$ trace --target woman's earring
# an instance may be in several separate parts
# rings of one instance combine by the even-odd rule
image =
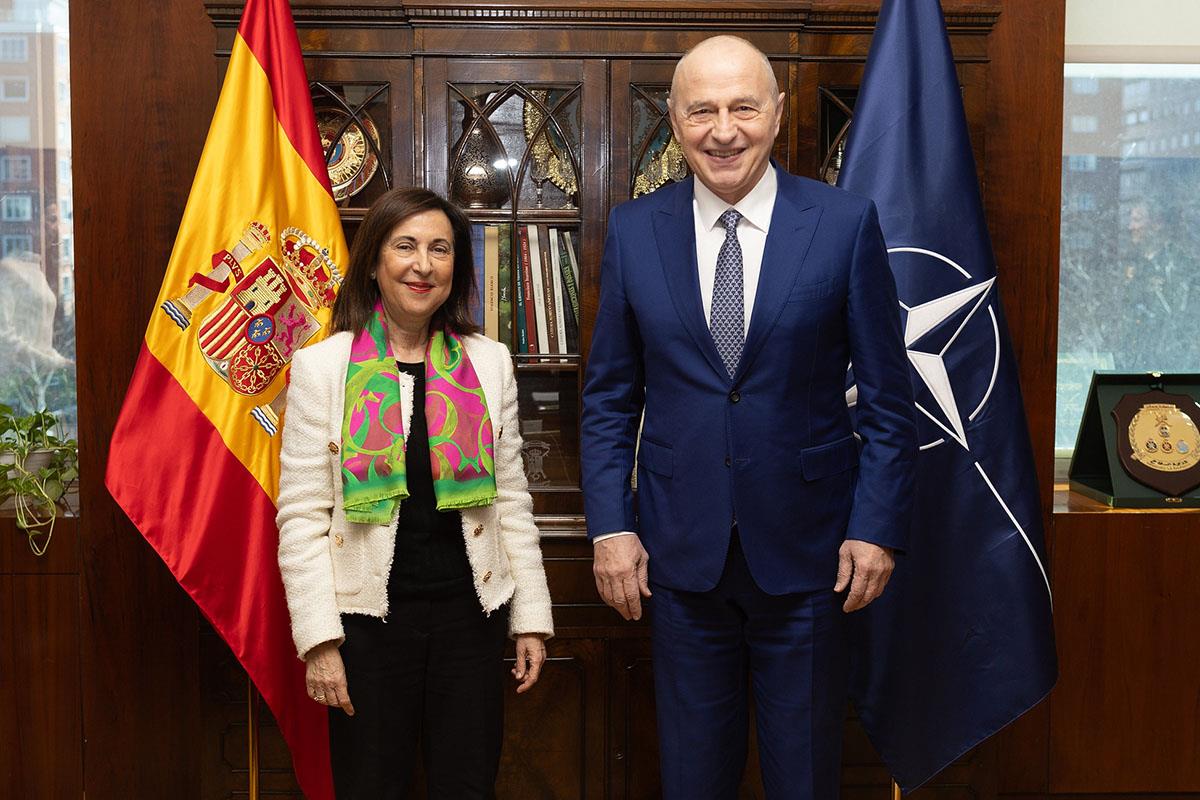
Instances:
[[[375,280],[376,278],[376,274],[377,273],[374,272],[370,273],[370,278],[371,280]]]

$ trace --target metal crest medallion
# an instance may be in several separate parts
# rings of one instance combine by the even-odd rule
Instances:
[[[1124,395],[1111,412],[1117,424],[1118,454],[1123,467],[1135,480],[1168,496],[1179,497],[1200,485],[1200,408],[1191,397],[1156,390],[1144,393]]]

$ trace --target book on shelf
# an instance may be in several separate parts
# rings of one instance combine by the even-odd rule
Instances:
[[[519,332],[519,349],[520,353],[537,354],[537,330],[533,299],[531,253],[528,226],[517,225],[519,265],[514,265],[517,272],[517,311],[515,323]]]
[[[563,328],[566,335],[566,348],[563,353],[578,353],[580,349],[580,300],[578,300],[578,289],[575,279],[575,272],[571,270],[571,257],[566,251],[569,233],[564,230],[558,230],[556,251],[558,255],[557,265],[559,281],[558,297],[562,313],[559,318],[563,320]]]
[[[547,354],[558,354],[564,352],[561,348],[557,292],[555,286],[551,239],[548,226],[544,224],[537,225],[540,254],[540,260],[542,283],[542,301],[539,310],[543,312],[546,320],[546,346],[544,350]]]
[[[484,230],[484,324],[483,329],[486,336],[499,341],[499,260],[498,225],[487,225]]]
[[[567,354],[576,351],[574,312],[566,295],[564,265],[569,272],[569,264],[564,260],[562,252],[562,232],[556,228],[550,228],[550,255],[553,268],[555,305],[559,343],[558,353]]]
[[[473,320],[483,331],[485,326],[484,313],[486,304],[485,295],[486,282],[484,273],[485,265],[485,224],[476,223],[471,225],[471,243],[475,277],[476,294],[472,297],[471,308]]]
[[[559,245],[561,268],[564,287],[574,321],[578,325],[580,317],[580,311],[578,291],[577,261],[572,243],[570,231],[560,231]]]
[[[503,223],[497,226],[498,254],[498,329],[497,338],[511,348],[517,347],[514,337],[513,323],[514,313],[514,302],[512,232],[512,226],[508,223]]]
[[[529,242],[529,253],[531,268],[530,281],[532,288],[532,296],[533,326],[530,332],[531,353],[550,354],[548,320],[546,310],[546,292],[544,279],[545,275],[542,262],[541,238],[539,228],[545,226],[525,225]],[[536,352],[532,347],[536,335]]]
[[[548,246],[552,277],[553,291],[553,301],[552,305],[557,331],[557,342],[558,346],[555,352],[565,354],[570,352],[567,319],[570,315],[570,311],[563,301],[564,294],[563,279],[561,269],[560,234],[557,228],[549,228],[549,242]]]

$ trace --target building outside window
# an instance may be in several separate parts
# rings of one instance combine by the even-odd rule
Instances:
[[[0,101],[7,102],[27,102],[29,99],[29,82],[28,78],[21,77],[19,78],[6,78],[0,81]]]
[[[25,35],[0,35],[0,61],[24,63],[29,60],[28,53],[29,37]]]
[[[58,414],[69,436],[76,433],[74,286],[70,153],[68,0],[22,0],[12,3],[0,3],[0,403],[12,405],[22,412],[45,408]]]
[[[0,157],[0,183],[8,184],[15,183],[25,183],[32,180],[32,157],[27,155],[5,155]]]
[[[32,236],[24,234],[18,234],[14,235],[4,235],[0,236],[0,254],[4,258],[12,257],[21,258],[26,258],[32,255],[33,241]]]
[[[0,220],[8,222],[32,221],[32,198],[24,193],[16,195],[5,195],[0,201]]]
[[[1169,14],[1178,16],[1182,7],[1167,0],[1152,0],[1149,8],[1107,3],[1102,14],[1089,2],[1067,0],[1067,63],[1064,69],[1064,91],[1056,446],[1060,477],[1074,446],[1090,382],[1094,370],[1200,372],[1200,171],[1200,139],[1197,135],[1196,109],[1200,109],[1200,43],[1183,37],[1179,43],[1150,40],[1173,34],[1173,26],[1143,25],[1133,18],[1170,5]],[[1145,40],[1126,44],[1124,37],[1144,32]],[[1086,43],[1073,44],[1073,34]],[[1176,63],[1156,63],[1167,57]]]
[[[27,115],[2,115],[0,119],[0,146],[7,144],[27,144],[31,142],[32,134],[31,118]]]

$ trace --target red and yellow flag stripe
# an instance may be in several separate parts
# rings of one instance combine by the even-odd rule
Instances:
[[[332,798],[325,711],[305,697],[303,664],[296,659],[276,558],[275,498],[278,484],[278,421],[286,396],[288,363],[297,348],[323,337],[348,253],[330,186],[295,27],[286,0],[248,0],[232,51],[225,80],[145,341],[113,436],[106,477],[108,489],[238,657],[267,702],[289,744],[300,784],[308,798]]]

